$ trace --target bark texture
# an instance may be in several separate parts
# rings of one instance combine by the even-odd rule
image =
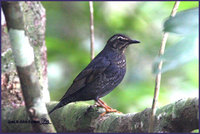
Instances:
[[[7,28],[4,14],[1,7],[1,10],[1,51],[1,108],[2,110],[6,109],[10,109],[11,110],[18,107],[23,106],[24,106],[24,100],[22,94],[22,92],[20,86],[19,78],[17,74],[16,68],[14,62],[13,54],[12,53],[10,41]]]
[[[29,38],[30,44],[33,46],[34,50],[35,59],[34,59],[37,72],[37,75],[40,76],[39,79],[40,85],[42,86],[41,91],[42,89],[42,99],[46,102],[50,102],[50,99],[48,87],[47,67],[47,50],[45,42],[46,21],[46,12],[44,8],[40,2],[36,2],[28,1],[26,2],[21,2],[21,6],[24,16],[24,29],[26,33]]]
[[[94,132],[105,133],[109,132],[116,133],[147,133],[149,124],[148,123],[151,110],[152,109],[148,108],[141,112],[137,113],[120,114],[116,113],[109,113],[102,117],[100,115],[105,109],[95,107],[97,106],[92,106],[84,102],[78,102],[76,103],[71,103],[60,109],[51,114],[52,123],[53,123],[58,133],[59,132]],[[198,98],[191,98],[184,100],[180,100],[174,103],[165,106],[157,109],[154,127],[154,132],[164,133],[163,132],[169,133],[174,132],[190,132],[193,130],[198,129],[199,124],[198,123],[199,117]],[[26,123],[11,123],[12,121],[21,120],[28,120],[27,115],[24,107],[22,107],[17,109],[11,113],[3,112],[5,118],[2,119],[2,128],[3,132],[32,132],[30,124]],[[52,102],[47,104],[48,109],[51,109],[57,104]]]

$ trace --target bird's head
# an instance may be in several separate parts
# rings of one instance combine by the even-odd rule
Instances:
[[[127,36],[122,34],[117,34],[113,35],[107,42],[107,45],[105,46],[108,46],[115,50],[119,51],[124,53],[125,49],[131,44],[140,43],[139,41],[135,40],[133,40]]]

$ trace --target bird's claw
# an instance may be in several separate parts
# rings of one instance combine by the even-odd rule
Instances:
[[[114,112],[122,114],[122,113],[118,111],[115,109],[113,109],[106,104],[106,103],[99,99],[98,100],[96,104],[97,107],[101,107],[105,109],[106,111],[99,116],[103,116],[107,113]]]
[[[107,110],[99,116],[101,116],[101,117],[105,115],[106,113],[115,112],[121,114],[123,113],[116,110],[117,109],[108,108],[104,110]]]

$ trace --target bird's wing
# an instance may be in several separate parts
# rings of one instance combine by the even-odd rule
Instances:
[[[95,58],[95,60],[94,60],[81,72],[79,74],[74,80],[72,84],[68,90],[65,94],[61,99],[61,100],[76,92],[88,84],[94,81],[98,74],[103,73],[110,64],[110,61],[108,60],[104,57],[97,57],[99,58]]]

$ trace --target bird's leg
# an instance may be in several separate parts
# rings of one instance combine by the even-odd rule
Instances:
[[[100,99],[97,100],[102,104],[108,108],[106,109],[113,109],[110,107],[104,102]],[[99,107],[103,107],[98,103],[97,101],[97,106]]]
[[[113,109],[106,104],[106,103],[99,99],[98,100],[97,102],[96,100],[95,106],[96,104],[98,108],[99,107],[103,107],[98,103],[99,100],[99,102],[106,106],[108,109]]]
[[[106,104],[106,103],[99,99],[97,99],[97,102],[99,107],[103,107],[106,111],[100,115],[103,116],[107,113],[112,112],[122,113],[120,112],[115,109],[113,109]]]

